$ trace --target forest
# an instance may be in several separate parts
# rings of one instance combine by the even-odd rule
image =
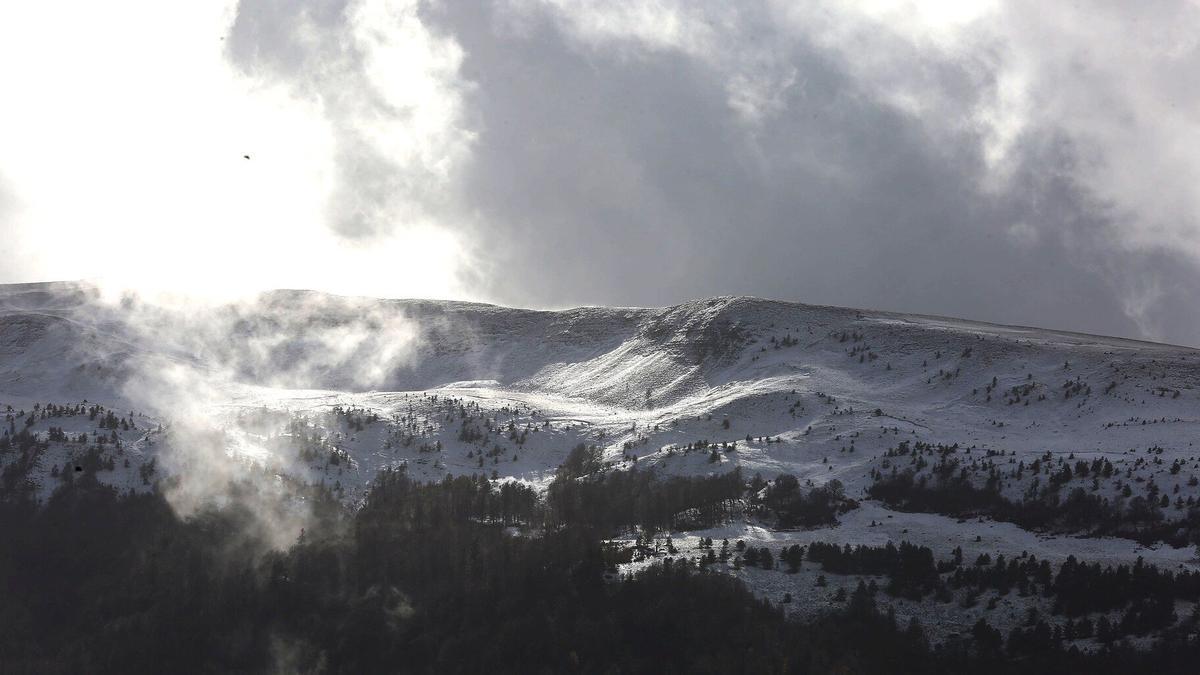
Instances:
[[[1063,645],[1063,635],[1036,621],[1005,639],[983,622],[961,640],[930,646],[915,621],[902,626],[875,605],[874,594],[861,584],[841,611],[805,623],[788,618],[781,606],[755,597],[738,580],[672,556],[632,577],[613,574],[618,554],[606,537],[626,526],[665,527],[669,510],[717,520],[732,488],[729,476],[658,481],[637,474],[599,479],[576,476],[567,463],[546,498],[515,483],[464,476],[433,483],[417,483],[400,470],[380,473],[361,508],[353,511],[317,487],[302,496],[313,509],[308,525],[287,550],[272,550],[250,536],[254,514],[237,502],[181,520],[160,493],[119,494],[88,476],[62,485],[45,506],[10,498],[0,506],[0,576],[5,582],[0,607],[0,652],[5,672],[656,672],[1066,672],[1189,671],[1200,650],[1186,635],[1167,630],[1152,650],[1137,650],[1113,641],[1091,655]],[[892,574],[899,592],[925,592],[940,581],[928,550],[904,545],[884,552],[813,545],[807,556],[834,571]],[[1127,577],[1138,580],[1138,593],[1169,593],[1171,579],[1143,568],[1110,573],[1075,564],[1061,568],[1054,586],[1064,599],[1076,597],[1081,583],[1118,589]],[[1012,564],[965,566],[958,583],[986,584]],[[1011,574],[1045,581],[1044,566],[1029,563]],[[1065,599],[1064,613],[1078,610]]]
[[[998,488],[998,481],[993,479],[983,486],[974,485],[964,471],[955,472],[953,463],[935,466],[932,474],[921,474],[912,470],[877,473],[875,481],[867,489],[868,496],[900,510],[937,513],[961,517],[981,515],[1017,524],[1026,529],[1082,533],[1092,536],[1116,536],[1134,540],[1147,546],[1161,541],[1176,547],[1191,545],[1200,541],[1200,507],[1179,505],[1180,516],[1172,518],[1165,513],[1156,495],[1129,494],[1113,500],[1077,487],[1065,490],[1055,488],[1016,499],[1004,496]]]

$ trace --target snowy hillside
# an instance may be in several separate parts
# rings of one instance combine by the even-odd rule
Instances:
[[[0,287],[0,409],[6,409],[6,448],[0,455],[7,489],[29,489],[45,500],[64,476],[86,471],[119,488],[141,490],[168,476],[184,481],[216,456],[225,475],[242,471],[331,487],[348,503],[357,501],[380,468],[401,466],[422,479],[476,473],[546,486],[571,449],[581,443],[599,447],[606,471],[651,470],[666,475],[707,475],[741,468],[744,477],[792,474],[807,488],[839,480],[847,497],[861,501],[836,527],[797,532],[775,530],[755,520],[677,537],[691,546],[705,537],[738,539],[777,549],[800,540],[874,544],[905,540],[931,547],[939,557],[960,546],[969,557],[1002,550],[1060,562],[1072,554],[1107,563],[1129,562],[1141,555],[1162,565],[1196,567],[1191,548],[1143,547],[1172,530],[1147,530],[1142,543],[1119,537],[1070,538],[1090,527],[1043,529],[1042,534],[944,509],[919,508],[907,492],[908,514],[895,499],[864,499],[871,486],[908,471],[920,485],[949,477],[1017,502],[1030,496],[1065,496],[1074,488],[1116,504],[1150,505],[1156,523],[1185,518],[1198,492],[1200,420],[1200,351],[1188,348],[1036,329],[733,297],[700,300],[662,309],[590,308],[540,312],[460,302],[357,299],[294,291],[271,292],[253,303],[179,310],[132,301],[106,302],[85,285],[46,284]],[[736,572],[770,595],[808,593],[813,574],[770,576],[751,570]],[[197,428],[220,452],[196,455]]]
[[[399,452],[381,454],[383,438],[403,432],[392,420],[401,416],[423,444],[441,440],[445,449],[437,457],[449,472],[471,468],[461,455],[473,444],[459,442],[461,423],[443,420],[447,409],[470,405],[494,427],[530,429],[521,445],[494,430],[486,445],[504,448],[504,462],[489,462],[488,469],[535,481],[557,466],[558,455],[580,440],[601,444],[612,462],[629,455],[672,472],[713,471],[735,464],[768,476],[785,470],[820,482],[833,477],[857,486],[873,458],[903,439],[1036,454],[1048,451],[1118,458],[1132,448],[1165,447],[1168,457],[1188,454],[1196,428],[1200,351],[1149,343],[946,319],[849,310],[743,298],[715,298],[664,309],[583,308],[556,312],[509,309],[469,303],[346,299],[305,292],[273,292],[256,304],[179,312],[136,305],[107,305],[83,286],[22,285],[0,288],[0,396],[16,408],[87,401],[138,410],[165,422],[180,413],[174,396],[159,401],[136,390],[167,363],[199,374],[185,386],[205,385],[204,400],[226,416],[262,407],[306,413],[353,407],[387,422],[353,435],[329,428],[366,481],[380,464],[422,458]],[[737,444],[714,467],[707,453],[677,451],[697,442]]]

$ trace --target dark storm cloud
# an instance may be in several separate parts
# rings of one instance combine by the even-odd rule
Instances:
[[[809,302],[931,313],[1200,344],[1200,321],[1190,299],[1200,284],[1194,259],[1182,250],[1126,245],[1126,213],[1087,187],[1110,180],[1082,171],[1093,159],[1070,128],[1028,122],[1004,144],[1002,173],[987,148],[1004,129],[955,119],[949,112],[978,110],[1004,94],[1003,71],[988,60],[1005,46],[984,44],[973,59],[931,57],[901,40],[872,42],[895,52],[847,57],[821,33],[791,29],[764,5],[749,3],[694,19],[668,14],[670,30],[644,25],[635,5],[615,28],[610,16],[596,21],[583,9],[544,8],[534,3],[452,3],[421,6],[421,22],[462,49],[458,78],[468,83],[463,125],[473,132],[470,158],[456,175],[454,207],[443,209],[489,263],[483,294],[497,301],[522,305],[626,304],[654,305],[719,294],[749,294]],[[305,35],[315,24],[337,35],[346,9],[337,3],[306,9],[278,4],[239,15],[231,51],[241,63],[269,66],[277,75],[305,83],[329,49],[344,55],[344,43],[297,42],[290,18],[311,11]],[[373,162],[369,143],[352,146],[342,164],[347,200],[381,201],[391,188],[388,161]],[[903,95],[915,92],[918,106],[906,107]]]
[[[472,102],[482,131],[464,191],[487,219],[486,249],[501,251],[502,271],[493,279],[508,302],[658,304],[714,294],[752,294],[814,302],[938,313],[1129,335],[1149,330],[1179,340],[1196,340],[1196,323],[1170,298],[1139,328],[1110,280],[1119,271],[1121,283],[1170,275],[1185,287],[1197,279],[1193,267],[1161,255],[1117,254],[1103,245],[1108,233],[1103,211],[1087,203],[1065,176],[1072,151],[1054,139],[1031,139],[1016,177],[1002,195],[985,194],[979,187],[985,169],[973,138],[949,149],[930,139],[919,122],[871,99],[829,58],[801,43],[785,55],[804,84],[787,91],[784,111],[750,134],[733,119],[722,84],[708,67],[676,52],[644,53],[636,57],[577,49],[549,19],[525,26],[521,35],[505,31],[488,7],[455,3],[452,10],[427,14],[457,38],[467,54],[462,73],[479,85]],[[966,75],[947,65],[938,75],[946,89],[962,97],[978,96]],[[1034,242],[1009,232],[1019,222],[1038,228]]]

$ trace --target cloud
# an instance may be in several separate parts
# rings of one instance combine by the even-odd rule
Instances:
[[[71,8],[69,22],[57,5],[9,3],[0,10],[0,59],[25,65],[0,72],[0,88],[12,104],[0,109],[0,169],[23,208],[3,215],[2,233],[19,245],[9,255],[20,263],[0,273],[0,281],[85,277],[143,291],[161,288],[228,297],[275,287],[317,287],[337,292],[394,295],[461,295],[471,258],[457,232],[444,226],[431,214],[456,155],[454,133],[435,134],[447,113],[424,103],[414,109],[397,90],[434,100],[421,86],[453,63],[453,50],[410,44],[418,31],[405,30],[405,17],[365,2],[350,16],[349,45],[331,41],[329,49],[347,49],[362,72],[341,91],[322,96],[262,66],[249,73],[229,60],[242,14],[235,2],[203,3],[181,7],[133,0],[111,4],[80,3]],[[325,44],[320,27],[305,25],[313,42]],[[384,85],[377,81],[389,73],[402,80]],[[419,204],[409,198],[418,191],[431,196]],[[317,53],[312,63],[325,63],[327,54]],[[365,26],[378,24],[379,36]]]
[[[353,2],[295,2],[241,3],[230,30],[228,52],[233,63],[244,73],[262,81],[282,80],[302,98],[318,101],[332,131],[334,147],[334,190],[326,210],[329,224],[340,234],[354,238],[390,233],[405,223],[438,215],[447,217],[457,171],[468,156],[475,134],[465,123],[464,106],[471,85],[458,76],[463,51],[453,39],[434,33],[421,21],[416,0],[360,0]]]
[[[22,207],[0,215],[18,253],[5,278],[106,276],[142,290],[165,280],[204,291],[307,287],[346,293],[473,298],[523,305],[664,304],[705,295],[743,293],[825,303],[947,314],[1200,344],[1200,322],[1188,299],[1200,282],[1197,171],[1196,5],[1184,2],[1046,7],[1029,3],[868,0],[852,3],[508,0],[446,3],[433,0],[272,0],[166,10],[151,2],[84,7],[78,21],[61,28],[53,10],[6,6],[0,57],[35,64],[0,74],[0,84],[19,103],[0,112],[0,167]]]
[[[754,3],[708,4],[650,0],[621,0],[614,2],[515,1],[498,3],[506,14],[502,19],[512,29],[535,21],[539,12],[548,12],[571,41],[597,53],[617,49],[635,61],[640,55],[678,53],[706,64],[724,88],[727,106],[745,123],[754,125],[784,110],[784,92],[796,83],[797,70],[780,55],[786,54],[786,46],[770,25],[772,16]]]
[[[1200,7],[1188,2],[1161,2],[1138,5],[1103,3],[1085,8],[1066,5],[1047,8],[1029,3],[954,3],[951,17],[942,3],[899,1],[836,6],[834,22],[841,31],[818,31],[816,40],[838,55],[849,72],[877,98],[907,112],[942,144],[972,143],[980,149],[984,169],[975,179],[985,195],[1014,202],[1031,181],[1063,183],[1072,195],[1070,210],[1047,208],[1043,197],[1034,195],[1035,214],[1007,230],[1015,243],[1047,245],[1049,236],[1065,249],[1062,260],[1080,273],[1096,275],[1098,283],[1115,296],[1125,316],[1136,324],[1136,335],[1197,343],[1197,323],[1173,317],[1180,312],[1190,315],[1181,299],[1197,282],[1200,237],[1195,176],[1200,164],[1195,138],[1200,130],[1194,115],[1198,90],[1189,75],[1200,62],[1200,40],[1190,28],[1200,20]],[[813,36],[813,5],[790,8],[801,31]],[[959,69],[960,78],[929,79],[924,74],[944,68]],[[1047,293],[1057,287],[1047,279]]]
[[[1041,14],[996,3],[665,3],[515,2],[430,7],[427,20],[461,43],[480,131],[463,189],[474,209],[487,215],[488,230],[478,233],[504,273],[488,281],[497,298],[511,302],[660,304],[713,293],[746,293],[829,303],[950,314],[1196,343],[1200,325],[1187,317],[1182,293],[1145,293],[1146,286],[1189,288],[1197,284],[1196,255],[1182,244],[1196,230],[1186,200],[1196,193],[1185,172],[1166,168],[1148,174],[1180,196],[1170,229],[1155,229],[1154,190],[1142,182],[1120,180],[1127,146],[1159,139],[1153,116],[1132,138],[1120,134],[1124,109],[1151,110],[1170,93],[1171,78],[1127,96],[1105,79],[1155,81],[1163,49],[1141,49],[1139,58],[1097,53],[1089,38],[1119,26],[1120,6],[1106,6],[1095,14],[1057,12],[1033,29]],[[1164,139],[1144,156],[1177,157]],[[1089,54],[1104,66],[1085,66]]]

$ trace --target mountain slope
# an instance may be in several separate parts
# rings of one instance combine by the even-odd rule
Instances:
[[[830,527],[788,532],[757,516],[704,531],[674,533],[679,548],[700,551],[703,538],[732,539],[775,550],[816,541],[876,545],[905,540],[929,547],[942,559],[957,547],[968,561],[985,554],[1129,564],[1139,557],[1172,568],[1198,568],[1191,549],[1144,545],[1159,537],[1182,543],[1195,534],[1200,466],[1200,351],[1185,347],[953,319],[813,306],[736,296],[698,300],[667,308],[584,308],[538,311],[456,302],[346,298],[310,292],[278,291],[239,304],[174,308],[129,298],[110,303],[85,285],[0,286],[0,494],[29,493],[45,501],[60,483],[88,475],[122,490],[162,489],[182,514],[209,502],[252,497],[264,506],[297,483],[323,484],[350,505],[360,502],[379,470],[401,466],[419,480],[474,473],[546,488],[574,446],[597,447],[601,474],[618,470],[704,476],[741,469],[745,477],[794,475],[804,490],[837,483],[859,505]],[[1083,494],[1105,509],[1139,513],[1143,543],[1112,536],[1075,539],[1097,525],[1088,515],[1069,528],[1038,532],[986,518],[988,510],[911,513],[867,496],[882,480],[911,473],[913,486],[965,485],[1017,503],[1032,499],[1047,509]],[[917,616],[938,635],[961,631],[983,616],[1007,631],[1041,600],[996,597],[997,610],[891,600],[900,617]],[[766,598],[809,596],[819,574],[812,567],[795,574],[728,568]],[[265,524],[284,544],[295,540],[303,514]],[[835,600],[814,598],[792,609],[809,614],[827,610]],[[854,590],[852,575],[830,585]]]
[[[519,310],[472,303],[348,298],[292,290],[268,293],[253,303],[176,311],[132,301],[108,305],[83,285],[41,285],[0,288],[0,394],[18,404],[88,400],[135,408],[158,421],[210,413],[219,425],[251,407],[282,408],[299,414],[358,406],[392,422],[388,431],[348,435],[333,427],[325,430],[358,469],[348,482],[361,488],[379,467],[406,460],[427,475],[485,469],[537,482],[545,481],[567,449],[579,442],[600,443],[611,461],[628,455],[671,472],[707,471],[737,465],[769,475],[785,470],[821,481],[836,477],[851,485],[861,484],[869,460],[903,439],[1032,453],[1044,452],[1120,454],[1133,447],[1159,447],[1186,454],[1196,430],[1200,351],[1128,340],[939,318],[812,306],[742,297],[713,298],[662,309],[582,308],[560,311]],[[481,467],[456,411],[446,420],[446,396],[479,409],[473,414],[492,428],[487,467]],[[433,457],[381,451],[389,433],[445,446],[434,468]],[[698,441],[740,443],[738,450],[709,465],[710,454],[674,452]],[[495,430],[511,422],[541,435],[518,444]],[[410,419],[405,429],[394,428],[397,416]],[[180,408],[181,397],[202,403]],[[161,377],[182,369],[189,377]]]

